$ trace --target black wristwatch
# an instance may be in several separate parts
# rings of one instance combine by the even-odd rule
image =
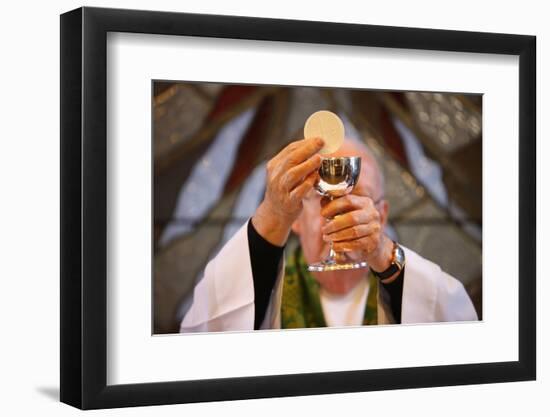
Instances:
[[[401,246],[399,246],[394,240],[394,244],[392,254],[392,261],[389,267],[385,270],[381,272],[378,272],[371,269],[375,276],[382,280],[386,279],[392,276],[396,273],[401,271],[405,265],[405,255],[403,250]]]

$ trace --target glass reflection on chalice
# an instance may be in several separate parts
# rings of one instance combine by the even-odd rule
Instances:
[[[319,179],[315,186],[318,193],[331,199],[337,198],[345,195],[351,192],[356,184],[360,173],[361,165],[361,158],[356,156],[350,157],[337,157],[323,158],[319,170]],[[330,246],[329,253],[326,259],[308,266],[308,270],[320,272],[329,271],[358,269],[367,267],[366,261],[352,261],[343,260],[345,257],[335,252],[333,248],[333,242],[330,240]]]

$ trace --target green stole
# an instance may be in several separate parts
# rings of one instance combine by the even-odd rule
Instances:
[[[322,309],[319,292],[319,284],[311,274],[307,271],[307,263],[304,258],[301,248],[299,246],[287,259],[283,287],[281,310],[281,328],[298,328],[327,327]],[[363,325],[377,325],[377,303],[378,281],[371,271],[369,274],[369,290],[363,317]]]

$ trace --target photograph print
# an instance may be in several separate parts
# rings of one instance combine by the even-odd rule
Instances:
[[[165,80],[152,80],[153,220],[153,335],[313,328],[482,321],[482,96],[478,94],[414,91],[392,91],[299,86],[251,85]]]

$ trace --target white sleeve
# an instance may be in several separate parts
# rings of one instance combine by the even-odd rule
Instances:
[[[462,283],[443,271],[441,271],[441,277],[439,281],[437,301],[435,314],[438,321],[477,321],[478,317],[471,300]]]
[[[404,248],[406,262],[403,288],[402,311],[402,323],[419,323],[453,321],[479,320],[472,303],[461,282],[441,270],[439,266],[424,258],[408,248]]]
[[[254,330],[254,288],[248,244],[247,227],[247,222],[224,246],[216,257],[208,263],[204,275],[194,289],[192,305],[180,324],[180,332],[202,332]]]

